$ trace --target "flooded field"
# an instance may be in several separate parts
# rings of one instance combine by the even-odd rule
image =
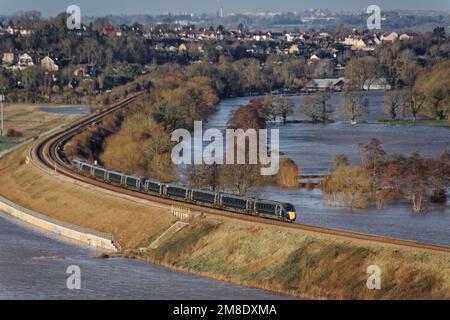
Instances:
[[[370,92],[364,94],[369,101],[370,114],[361,120],[368,121],[352,126],[348,122],[333,116],[335,123],[324,125],[320,124],[290,123],[285,126],[277,126],[280,130],[280,151],[296,162],[303,174],[315,174],[332,171],[333,156],[341,152],[347,154],[351,162],[358,163],[358,143],[366,144],[373,138],[378,138],[387,153],[398,153],[407,155],[415,151],[426,157],[434,157],[450,146],[450,128],[445,127],[410,125],[392,125],[376,123],[375,121],[388,118],[383,110],[383,92]],[[254,192],[254,195],[281,201],[292,202],[300,214],[298,222],[403,238],[420,241],[450,245],[450,203],[432,206],[432,211],[425,214],[413,214],[408,203],[404,202],[389,204],[382,210],[372,207],[350,211],[349,209],[324,206],[321,190],[287,190],[272,186],[268,186]],[[225,128],[231,112],[250,101],[252,96],[223,100],[216,113],[212,115],[207,125],[208,128]],[[303,96],[292,96],[291,98],[295,104],[295,112],[287,119],[293,121],[307,119],[299,112],[299,105]],[[335,93],[328,102],[333,110],[343,96],[339,93]]]
[[[68,115],[85,115],[90,113],[92,108],[91,107],[83,106],[63,106],[59,107],[45,107],[41,108],[41,111],[44,112],[53,114]]]

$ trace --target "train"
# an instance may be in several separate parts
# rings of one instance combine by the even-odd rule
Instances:
[[[206,207],[220,209],[242,214],[251,215],[284,221],[293,223],[296,219],[297,215],[295,208],[292,204],[260,199],[244,197],[225,193],[214,192],[201,189],[193,189],[178,185],[164,183],[160,181],[139,176],[127,174],[122,172],[106,168],[96,164],[91,164],[85,161],[79,159],[71,160],[71,165],[73,170],[83,175],[109,184],[114,185],[142,193]]]

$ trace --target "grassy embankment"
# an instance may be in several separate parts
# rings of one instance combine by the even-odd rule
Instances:
[[[48,113],[40,110],[45,105],[13,104],[6,104],[4,110],[5,124],[4,122],[5,129],[5,133],[10,129],[14,129],[14,130],[22,133],[22,137],[0,137],[0,151],[7,149],[19,143],[39,134],[49,130],[62,124],[70,122],[81,115],[68,115]]]
[[[423,252],[415,252],[372,244],[335,239],[323,235],[303,233],[231,220],[223,220],[212,217],[196,220],[157,249],[144,255],[139,255],[137,248],[146,246],[173,223],[173,218],[165,211],[105,195],[100,196],[97,192],[66,183],[45,174],[31,165],[24,164],[25,148],[14,152],[0,161],[0,194],[20,204],[61,220],[101,231],[113,233],[124,248],[128,256],[135,257],[169,267],[249,286],[263,288],[277,292],[309,298],[359,298],[368,299],[387,298],[400,299],[411,298],[424,299],[429,298],[450,299],[450,257]],[[369,291],[366,287],[367,266],[377,264],[382,269],[382,290]]]
[[[237,283],[266,289],[282,293],[308,298],[347,299],[450,299],[450,257],[420,252],[414,252],[376,245],[371,245],[340,240],[315,234],[307,234],[248,224],[239,224],[228,221],[213,221],[203,220],[191,225],[177,234],[169,241],[156,250],[142,257],[146,260],[183,270]],[[382,290],[368,290],[366,286],[367,276],[366,272],[369,265],[378,265],[382,271]]]
[[[0,194],[10,200],[16,203],[60,220],[104,232],[112,233],[124,248],[134,248],[151,235],[161,233],[171,225],[174,219],[167,211],[147,206],[111,196],[105,195],[101,196],[96,192],[55,178],[46,174],[31,164],[25,165],[26,147],[11,153],[0,161]]]

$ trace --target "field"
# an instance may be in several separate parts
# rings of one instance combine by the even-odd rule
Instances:
[[[365,242],[344,240],[318,234],[298,232],[275,227],[262,226],[231,219],[220,219],[213,216],[195,220],[191,224],[155,250],[142,253],[137,248],[146,247],[174,222],[174,218],[165,210],[106,195],[99,196],[98,192],[67,183],[45,174],[31,165],[24,162],[26,149],[22,147],[0,161],[0,194],[17,203],[58,219],[96,230],[113,233],[123,247],[126,256],[141,259],[167,267],[247,286],[256,287],[304,298],[355,299],[450,299],[450,289],[449,256],[420,251],[414,251]],[[371,265],[378,265],[382,271],[382,290],[367,290],[367,267]]]
[[[5,134],[10,128],[23,134],[21,137],[0,137],[0,151],[11,147],[15,144],[49,130],[57,126],[74,120],[79,115],[67,115],[48,113],[40,110],[44,105],[10,104],[6,104],[4,107],[4,119],[5,121],[4,126]]]

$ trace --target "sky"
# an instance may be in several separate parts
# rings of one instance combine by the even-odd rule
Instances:
[[[222,5],[225,13],[252,12],[262,12],[299,11],[314,8],[326,8],[337,11],[362,10],[372,4],[380,5],[381,10],[401,9],[450,11],[450,0],[334,0],[164,0],[92,0],[0,0],[0,14],[11,14],[18,11],[29,10],[38,10],[45,16],[53,16],[61,12],[65,12],[68,6],[74,4],[80,6],[82,14],[100,16],[111,14],[156,14],[169,12],[176,13],[216,13]]]

